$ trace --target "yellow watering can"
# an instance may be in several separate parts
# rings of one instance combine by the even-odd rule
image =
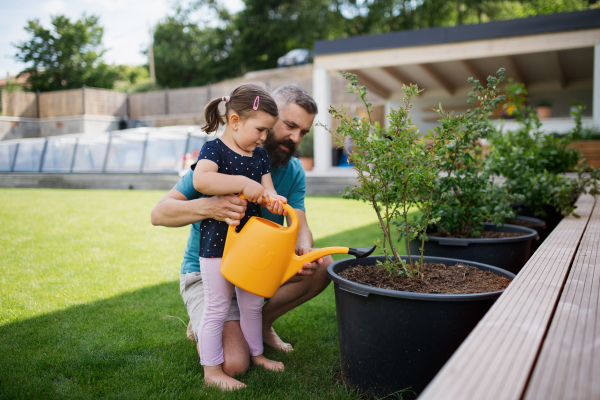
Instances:
[[[299,225],[297,214],[291,206],[284,204],[284,208],[291,217],[291,225],[286,227],[259,217],[251,217],[240,232],[236,232],[236,226],[229,226],[220,270],[223,276],[233,284],[249,292],[262,297],[269,298],[273,296],[280,286],[302,269],[304,263],[313,261],[324,256],[334,254],[350,254],[359,258],[366,257],[374,251],[376,246],[358,249],[343,247],[332,247],[317,249],[301,256],[295,254]],[[239,198],[246,199],[241,194]]]

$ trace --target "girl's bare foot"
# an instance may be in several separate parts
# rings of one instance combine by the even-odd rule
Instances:
[[[291,344],[283,342],[281,338],[279,337],[271,326],[263,326],[263,342],[269,346],[278,350],[289,352],[293,351],[293,348]]]
[[[276,371],[283,371],[284,369],[284,364],[281,362],[270,360],[263,356],[265,355],[261,355],[257,356],[252,356],[251,359],[253,364],[262,366],[266,369]]]
[[[204,381],[206,385],[216,386],[222,390],[227,391],[236,390],[241,389],[246,387],[246,385],[239,381],[225,374],[222,369],[221,364],[216,366],[204,366]]]

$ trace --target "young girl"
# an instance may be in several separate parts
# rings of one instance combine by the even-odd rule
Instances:
[[[249,202],[244,217],[240,222],[241,228],[251,216],[261,216],[259,203],[265,203],[270,212],[282,215],[283,209],[281,202],[288,200],[276,194],[270,174],[270,162],[266,151],[258,146],[266,139],[267,133],[275,124],[278,118],[276,102],[264,88],[256,84],[245,84],[234,89],[230,96],[212,100],[205,109],[206,124],[202,129],[207,132],[215,132],[221,124],[227,125],[221,138],[206,143],[201,150],[197,163],[191,167],[194,171],[193,182],[196,189],[205,196],[243,193]],[[284,364],[263,357],[262,324],[262,308],[264,299],[234,286],[221,275],[220,268],[228,226],[225,222],[209,219],[202,221],[200,231],[200,266],[205,294],[205,307],[198,334],[198,343],[201,362],[204,368],[205,382],[218,385],[228,390],[242,388],[244,384],[225,374],[222,369],[223,358],[222,337],[223,328],[235,289],[240,310],[240,326],[249,347],[252,362],[268,369],[282,371]],[[221,115],[218,108],[221,101],[225,101],[225,116]],[[270,202],[269,196],[279,200]]]

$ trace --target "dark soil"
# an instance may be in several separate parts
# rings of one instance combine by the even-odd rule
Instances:
[[[516,237],[525,236],[529,233],[513,232],[505,232],[487,231],[482,232],[482,236],[477,239],[497,238]],[[437,237],[460,238],[464,237],[460,234],[451,233],[449,234],[443,234],[439,232],[432,232],[427,234],[427,236]]]
[[[423,279],[413,279],[403,276],[392,276],[376,265],[351,267],[339,273],[340,276],[353,282],[384,289],[421,293],[440,294],[465,294],[490,292],[504,289],[509,286],[510,280],[487,271],[483,271],[470,265],[458,264],[449,267],[440,263],[426,263],[423,267]]]
[[[505,222],[508,224],[521,226],[530,227],[538,227],[538,223],[536,222],[531,221],[527,220],[513,219],[515,220],[509,220]]]

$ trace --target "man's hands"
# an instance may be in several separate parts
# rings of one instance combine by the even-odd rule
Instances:
[[[205,205],[204,212],[209,215],[209,218],[225,222],[229,225],[237,226],[242,218],[244,217],[246,209],[247,201],[238,197],[237,195],[224,195],[222,196],[215,196],[204,199],[208,201]]]
[[[313,274],[318,267],[320,265],[324,262],[323,258],[320,258],[315,261],[310,263],[304,263],[303,268],[296,275],[308,276]],[[297,249],[296,248],[296,253],[300,256],[310,252],[315,249],[307,246],[303,246]]]

